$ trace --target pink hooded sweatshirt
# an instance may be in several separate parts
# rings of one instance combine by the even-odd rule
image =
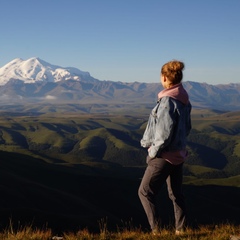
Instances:
[[[158,99],[160,99],[165,96],[167,96],[182,102],[185,105],[189,103],[189,99],[188,94],[184,88],[183,87],[182,83],[179,83],[170,88],[165,89],[158,93]]]

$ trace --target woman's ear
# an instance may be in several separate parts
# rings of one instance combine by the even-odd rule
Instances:
[[[167,80],[166,76],[163,75],[163,81],[166,82]]]

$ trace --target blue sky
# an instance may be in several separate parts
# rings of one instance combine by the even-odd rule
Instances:
[[[206,82],[210,84],[233,83],[240,82],[240,0],[137,0],[1,0],[0,29],[1,33],[0,40],[0,67],[17,58],[27,59],[33,57],[38,57],[52,64],[64,67],[76,67],[83,71],[87,71],[94,77],[101,80],[109,80],[127,82],[137,81],[142,82],[158,82],[161,67],[164,63],[173,59],[178,59],[184,61],[186,67],[184,73],[184,81]]]

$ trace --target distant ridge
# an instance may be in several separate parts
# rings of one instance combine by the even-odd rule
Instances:
[[[101,81],[91,76],[89,72],[85,72],[73,67],[62,67],[50,64],[36,57],[25,60],[17,58],[4,65],[0,70],[0,103],[16,104],[49,102],[54,103],[77,103],[81,104],[92,103],[102,103],[107,104],[111,103],[142,104],[154,104],[157,99],[157,94],[162,88],[159,82],[155,83],[125,82]],[[236,83],[213,85],[189,81],[183,83],[189,94],[192,105],[197,108],[208,108],[231,111],[240,110],[240,84]]]

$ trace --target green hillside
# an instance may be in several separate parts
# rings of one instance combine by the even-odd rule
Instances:
[[[72,112],[63,114],[61,111],[50,114],[49,112],[36,116],[26,116],[23,112],[22,116],[5,116],[0,118],[0,150],[4,151],[20,153],[39,158],[49,163],[70,164],[105,162],[111,162],[130,167],[137,166],[145,167],[146,150],[140,147],[140,141],[149,115],[142,114],[122,115],[115,113],[111,115],[107,114],[87,114]],[[200,110],[194,109],[192,113],[192,122],[193,128],[188,139],[188,144],[189,156],[186,162],[185,175],[201,179],[222,178],[240,175],[240,112],[223,112],[207,110]],[[209,169],[202,171],[202,167]]]
[[[142,164],[142,157],[139,159],[131,159],[132,157],[142,155],[144,150],[139,148],[139,140],[140,136],[137,129],[142,125],[143,120],[137,120],[132,117],[121,116],[105,117],[93,117],[76,115],[68,119],[68,116],[52,118],[43,116],[41,117],[26,117],[4,118],[0,119],[0,150],[12,152],[17,152],[39,157],[49,162],[76,163],[90,161],[111,161],[126,165],[132,164],[137,165]],[[117,160],[115,156],[118,156]]]

